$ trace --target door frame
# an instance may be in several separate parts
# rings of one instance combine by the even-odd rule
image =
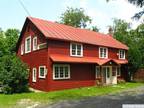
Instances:
[[[102,73],[104,77],[102,78],[106,81],[103,83],[108,84],[112,84],[112,80],[111,82],[112,78],[112,66],[102,66]],[[110,68],[109,69],[109,78],[106,76],[108,75],[107,72],[107,68]],[[106,68],[105,74],[104,72],[103,72],[103,68]],[[108,82],[108,80],[109,80],[109,81]]]

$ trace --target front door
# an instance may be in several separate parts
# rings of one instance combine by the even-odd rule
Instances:
[[[111,84],[112,83],[111,79],[112,67],[110,66],[104,66],[103,68],[102,66],[103,74],[104,82],[107,84]]]

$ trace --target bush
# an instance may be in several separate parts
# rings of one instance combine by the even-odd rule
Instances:
[[[0,82],[1,82],[3,87],[2,88],[2,92],[6,94],[19,93],[28,91],[28,77],[27,66],[18,58],[14,55],[7,55],[0,58]]]

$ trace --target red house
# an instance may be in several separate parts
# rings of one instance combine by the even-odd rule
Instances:
[[[87,86],[93,86],[99,83],[104,84],[117,84],[118,79],[125,79],[127,74],[127,68],[126,64],[128,63],[127,59],[127,53],[128,47],[115,39],[110,35],[103,34],[83,29],[76,28],[40,19],[29,17],[25,21],[17,46],[17,54],[24,62],[28,64],[29,68],[29,83],[32,88],[38,89],[44,91],[50,91],[64,89],[75,88]]]

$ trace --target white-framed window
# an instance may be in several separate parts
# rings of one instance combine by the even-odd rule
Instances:
[[[104,47],[99,47],[99,58],[108,58],[108,48]]]
[[[74,56],[81,57],[83,56],[83,45],[82,44],[74,43],[70,43],[70,56]]]
[[[33,40],[33,51],[37,50],[37,37],[34,37]]]
[[[21,55],[25,54],[24,53],[24,44],[21,44]]]
[[[117,76],[121,76],[121,67],[119,65],[117,68]]]
[[[100,70],[100,66],[96,66],[95,69],[95,76],[96,78],[100,78],[101,76]]]
[[[37,70],[36,68],[33,68],[32,73],[32,82],[36,82]]]
[[[46,78],[47,71],[46,66],[39,66],[39,78]]]
[[[53,67],[53,79],[70,79],[70,65],[66,64],[54,64]]]
[[[31,52],[31,36],[30,36],[26,38],[25,41],[25,53],[27,53]]]
[[[119,59],[125,59],[125,50],[119,50]]]
[[[37,49],[42,49],[47,48],[47,43],[43,43],[39,44]]]

